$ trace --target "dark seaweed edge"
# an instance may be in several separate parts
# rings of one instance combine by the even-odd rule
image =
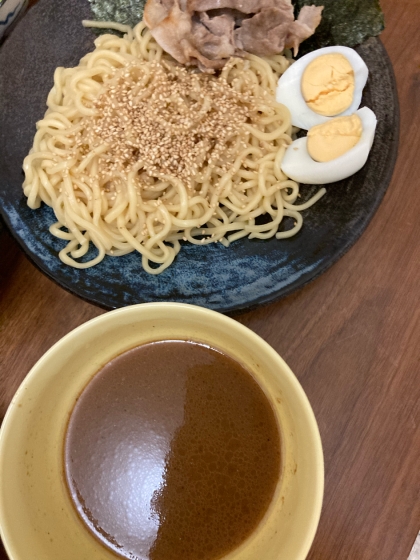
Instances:
[[[314,50],[325,47],[339,45],[353,47],[361,44],[369,38],[379,36],[385,26],[383,13],[378,0],[291,0],[295,8],[295,17],[297,17],[302,7],[310,5],[324,6],[321,22],[312,36],[302,42],[299,49],[298,58]]]

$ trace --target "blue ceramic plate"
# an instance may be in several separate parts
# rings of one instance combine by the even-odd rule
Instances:
[[[239,311],[273,301],[296,290],[325,271],[345,253],[359,237],[373,216],[389,184],[397,153],[398,137],[398,104],[392,67],[379,39],[370,39],[357,49],[368,65],[370,73],[362,105],[367,105],[376,113],[378,120],[377,133],[369,159],[364,168],[353,177],[329,186],[327,194],[312,208],[304,212],[304,228],[293,238],[282,240],[239,240],[226,249],[220,243],[204,247],[185,245],[171,267],[158,276],[151,276],[143,271],[139,255],[135,253],[118,258],[106,257],[98,266],[85,270],[77,270],[62,264],[56,255],[65,243],[49,235],[48,228],[55,220],[52,210],[45,206],[35,211],[28,209],[21,187],[23,181],[22,162],[32,143],[36,122],[45,112],[45,101],[51,86],[55,67],[75,65],[85,52],[93,49],[93,31],[82,28],[81,19],[92,17],[88,0],[59,1],[55,0],[41,0],[19,23],[0,49],[0,209],[6,223],[29,258],[46,274],[66,289],[88,301],[108,309],[144,302],[159,301],[175,301],[200,305],[224,312]],[[301,186],[302,202],[316,191],[318,187]]]

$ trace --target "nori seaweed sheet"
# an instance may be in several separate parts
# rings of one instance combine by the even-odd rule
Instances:
[[[380,7],[379,0],[292,0],[295,8],[296,17],[303,5],[324,5],[322,20],[315,33],[311,38],[303,42],[299,50],[299,56],[318,48],[335,45],[354,46],[361,43],[369,37],[379,35],[384,28],[384,18]],[[113,21],[134,26],[141,20],[146,0],[89,0],[95,19],[102,21]],[[98,33],[106,31],[101,29]]]
[[[292,0],[295,7],[295,16],[303,6],[308,5],[324,6],[321,22],[314,35],[302,43],[299,50],[299,57],[318,48],[329,46],[342,45],[352,47],[362,43],[369,37],[379,35],[384,28],[384,17],[378,0]]]
[[[133,27],[143,18],[143,12],[146,0],[89,0],[95,20],[102,21],[111,21],[129,25]],[[97,30],[100,32],[110,32],[106,30]]]

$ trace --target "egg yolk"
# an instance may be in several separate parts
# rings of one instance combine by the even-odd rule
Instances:
[[[307,138],[307,149],[310,156],[317,162],[327,162],[339,157],[355,146],[359,141],[362,135],[363,128],[361,119],[358,115],[354,114],[350,116],[338,117],[327,122],[313,127],[308,131]]]
[[[348,60],[344,55],[337,53],[332,53],[317,57],[308,65],[303,73],[301,81],[301,88],[302,94],[306,102],[310,109],[319,114],[325,116],[334,116],[339,114],[346,110],[351,104],[353,100],[354,90],[355,84],[353,68]]]

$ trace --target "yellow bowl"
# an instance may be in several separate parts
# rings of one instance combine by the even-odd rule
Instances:
[[[251,371],[264,390],[275,411],[282,434],[283,471],[272,502],[265,516],[253,534],[237,549],[225,556],[223,560],[303,560],[307,555],[316,531],[322,504],[324,476],[322,447],[316,421],[309,403],[298,381],[280,356],[256,334],[232,319],[204,308],[174,303],[152,303],[123,308],[103,315],[86,323],[68,334],[51,348],[37,363],[22,383],[7,412],[0,435],[0,519],[1,537],[11,560],[41,559],[46,560],[115,560],[116,556],[101,545],[86,528],[76,513],[68,495],[63,476],[63,442],[67,422],[77,397],[90,379],[103,365],[117,355],[133,347],[150,341],[168,339],[194,339],[216,347],[237,359]]]

